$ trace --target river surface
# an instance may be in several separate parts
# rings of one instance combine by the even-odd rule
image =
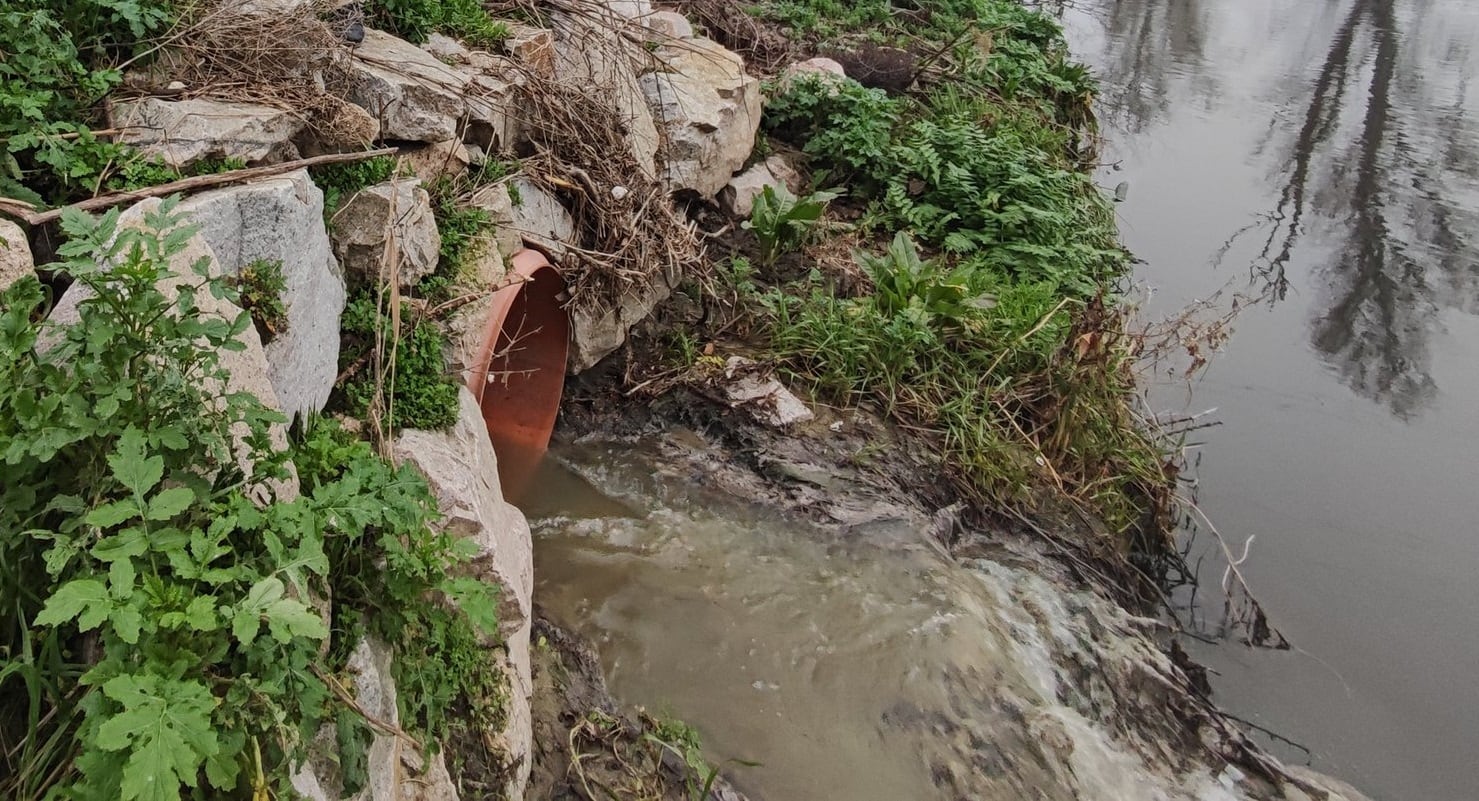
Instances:
[[[1299,649],[1283,653],[1226,646],[1194,648],[1194,655],[1220,672],[1212,684],[1223,706],[1310,748],[1314,767],[1346,779],[1380,800],[1457,801],[1479,798],[1479,411],[1479,4],[1471,0],[1079,0],[1063,17],[1076,53],[1097,70],[1103,85],[1101,119],[1108,144],[1103,183],[1130,182],[1120,213],[1123,238],[1140,259],[1139,279],[1155,293],[1148,308],[1161,314],[1226,288],[1265,301],[1244,311],[1225,350],[1195,384],[1165,379],[1152,396],[1156,407],[1173,411],[1214,409],[1218,427],[1199,431],[1199,502],[1236,551],[1255,536],[1243,569],[1273,620]],[[1216,585],[1223,568],[1210,561],[1203,582]],[[1299,750],[1272,743],[1283,758],[1305,761]]]

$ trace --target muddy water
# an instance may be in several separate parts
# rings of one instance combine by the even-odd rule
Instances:
[[[1255,536],[1244,568],[1276,622],[1304,652],[1251,652],[1233,647],[1197,648],[1195,654],[1222,673],[1212,682],[1224,705],[1311,748],[1315,766],[1348,779],[1377,798],[1446,801],[1479,798],[1479,421],[1479,36],[1479,5],[1469,0],[1078,0],[1064,18],[1078,54],[1097,69],[1105,86],[1103,120],[1110,147],[1105,183],[1130,182],[1120,215],[1125,241],[1143,260],[1139,278],[1156,293],[1150,308],[1165,311],[1223,289],[1265,299],[1239,319],[1235,333],[1204,379],[1191,386],[1167,380],[1154,399],[1163,410],[1215,410],[1220,427],[1201,431],[1200,502],[1235,548]],[[1285,758],[1303,760],[1301,751],[1275,744]],[[1213,565],[1203,577],[1215,584],[1222,569]]]
[[[677,713],[700,730],[711,759],[756,762],[754,767],[727,765],[737,785],[757,799],[1038,799],[1226,798],[1221,785],[1231,777],[1192,766],[1170,780],[1163,764],[1147,765],[1135,743],[1108,732],[1133,729],[1118,718],[1125,694],[1113,676],[1155,655],[1112,635],[1127,622],[1094,598],[1061,592],[1042,578],[1043,567],[1026,555],[964,566],[946,560],[921,538],[917,521],[879,522],[844,538],[708,489],[698,470],[647,445],[597,442],[561,449],[526,507],[536,532],[536,598],[552,619],[595,640],[614,694],[624,702]]]

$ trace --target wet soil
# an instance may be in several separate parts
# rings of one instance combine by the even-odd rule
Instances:
[[[720,776],[707,786],[708,768],[690,761],[683,743],[673,736],[672,726],[640,709],[626,710],[619,706],[607,689],[599,659],[589,643],[545,619],[536,608],[532,656],[534,691],[532,702],[534,745],[532,770],[526,798],[547,801],[747,801]]]

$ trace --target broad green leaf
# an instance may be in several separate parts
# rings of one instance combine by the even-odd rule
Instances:
[[[240,606],[244,609],[250,609],[260,612],[269,604],[283,597],[286,587],[280,579],[270,576],[255,583]]]
[[[190,489],[183,487],[174,487],[160,492],[149,501],[148,508],[148,519],[157,521],[168,520],[188,508],[194,500],[194,494]]]
[[[155,436],[158,442],[165,447],[171,450],[184,450],[189,444],[189,440],[178,429],[170,428],[165,428],[155,432]]]
[[[240,642],[242,646],[249,646],[255,639],[261,624],[261,614],[259,610],[253,609],[239,609],[234,613],[232,621],[232,636]]]
[[[280,642],[286,643],[294,637],[303,637],[313,639],[322,639],[328,636],[327,628],[318,613],[301,602],[294,599],[283,598],[270,603],[264,611],[272,636]]]
[[[210,721],[216,700],[204,685],[194,682],[167,679],[150,675],[123,674],[103,683],[103,694],[123,706],[123,710],[104,720],[97,730],[95,741],[99,749],[127,752],[121,784],[121,801],[178,801],[181,785],[196,787],[199,773],[206,760],[220,753],[220,745]]]
[[[111,596],[119,600],[125,600],[132,596],[136,578],[136,570],[132,559],[120,559],[111,563],[109,567],[109,582]]]
[[[104,621],[114,606],[102,581],[91,579],[78,579],[69,582],[58,589],[48,600],[34,621],[36,625],[57,626],[77,618],[80,631],[86,631],[96,627]]]
[[[490,634],[496,630],[497,622],[496,588],[478,579],[467,577],[445,579],[439,587],[466,616],[476,629],[482,634]]]
[[[220,733],[221,747],[218,753],[207,757],[205,767],[206,776],[211,785],[219,790],[228,791],[236,787],[241,768],[241,764],[238,756],[245,747],[245,735],[239,731],[229,731]]]
[[[107,459],[115,477],[126,487],[138,495],[143,495],[156,486],[163,477],[163,457],[145,455],[146,436],[138,429],[131,426],[120,436],[116,452]]]
[[[132,645],[138,642],[142,621],[139,611],[132,606],[123,606],[115,609],[109,616],[109,621],[120,638],[126,643]]]
[[[215,601],[210,596],[197,596],[191,600],[185,611],[185,620],[192,627],[199,631],[213,631],[217,625]]]
[[[103,528],[108,528],[139,516],[140,511],[137,504],[132,500],[122,500],[99,506],[90,511],[84,519],[87,524]]]
[[[115,534],[102,538],[90,551],[93,557],[105,562],[110,562],[142,555],[148,550],[148,540],[144,531],[136,527],[129,527]]]
[[[184,551],[190,540],[190,535],[185,531],[172,527],[167,527],[152,531],[149,537],[151,549],[156,552],[172,553]]]

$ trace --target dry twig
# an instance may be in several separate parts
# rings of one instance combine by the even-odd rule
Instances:
[[[274,164],[190,177],[142,189],[113,193],[92,198],[60,208],[37,212],[34,207],[22,201],[0,197],[0,214],[7,214],[25,222],[29,226],[41,225],[58,219],[69,210],[92,211],[141,200],[259,179],[318,165],[362,160],[397,153],[397,148],[384,148],[365,152],[330,154]]]

